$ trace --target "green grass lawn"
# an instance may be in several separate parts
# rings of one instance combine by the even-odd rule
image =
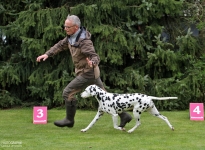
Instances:
[[[145,112],[141,114],[141,126],[132,133],[130,134],[124,131],[120,131],[113,128],[112,120],[110,115],[106,114],[89,130],[85,133],[80,132],[80,130],[88,125],[95,115],[96,111],[77,110],[75,121],[75,126],[72,128],[60,128],[53,125],[54,120],[65,118],[64,117],[65,110],[58,110],[56,109],[48,110],[48,123],[44,125],[36,125],[32,123],[33,108],[29,109],[20,109],[0,110],[0,149],[10,149],[33,150],[205,150],[205,121],[190,121],[189,116],[189,111],[161,111],[161,114],[167,116],[172,125],[176,128],[173,132],[164,121],[156,117],[151,116],[149,113]],[[126,127],[127,130],[133,127],[136,121],[132,120]]]

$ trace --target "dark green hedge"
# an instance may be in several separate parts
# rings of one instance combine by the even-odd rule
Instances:
[[[92,38],[95,48],[101,59],[100,67],[101,69],[101,77],[107,90],[111,92],[124,93],[139,92],[155,96],[177,96],[179,100],[157,101],[155,102],[158,108],[162,110],[183,109],[188,109],[190,102],[204,102],[205,72],[204,63],[205,57],[204,53],[205,41],[204,33],[205,27],[204,10],[204,3],[199,1],[151,0],[120,0],[116,1],[110,0],[67,1],[41,0],[34,2],[17,0],[10,3],[0,2],[0,32],[1,36],[0,47],[0,108],[7,108],[21,106],[46,105],[50,108],[61,106],[64,104],[62,97],[62,92],[64,88],[74,77],[74,70],[71,58],[69,52],[65,51],[41,63],[36,63],[36,57],[42,54],[57,42],[65,36],[62,26],[67,15],[72,14],[78,15],[82,21],[82,25],[87,27],[92,34]],[[83,100],[78,94],[79,104],[79,108],[97,108],[97,101],[93,98]]]

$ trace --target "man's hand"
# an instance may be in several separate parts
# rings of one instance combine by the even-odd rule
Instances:
[[[37,57],[36,61],[39,62],[41,61],[42,58],[44,62],[48,57],[48,55],[47,54],[43,54],[43,55]]]
[[[98,64],[96,64],[88,58],[86,58],[88,64],[91,68],[96,66]]]

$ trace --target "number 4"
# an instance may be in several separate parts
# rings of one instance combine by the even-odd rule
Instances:
[[[201,112],[199,108],[199,106],[196,106],[193,111],[194,112],[198,114],[202,113]]]

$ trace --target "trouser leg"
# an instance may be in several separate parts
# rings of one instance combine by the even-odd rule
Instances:
[[[65,126],[69,127],[73,127],[75,122],[74,119],[77,107],[77,100],[75,98],[75,94],[76,94],[82,90],[84,88],[91,84],[95,84],[104,89],[102,82],[100,78],[96,79],[86,79],[81,76],[78,76],[68,84],[64,90],[62,95],[65,102],[66,113],[66,117],[64,119],[60,120],[54,122],[55,125],[59,127],[65,127]]]
[[[132,120],[132,119],[131,115],[126,112],[122,112],[121,114],[117,114],[119,115],[121,120],[120,123],[119,127],[123,127]]]

